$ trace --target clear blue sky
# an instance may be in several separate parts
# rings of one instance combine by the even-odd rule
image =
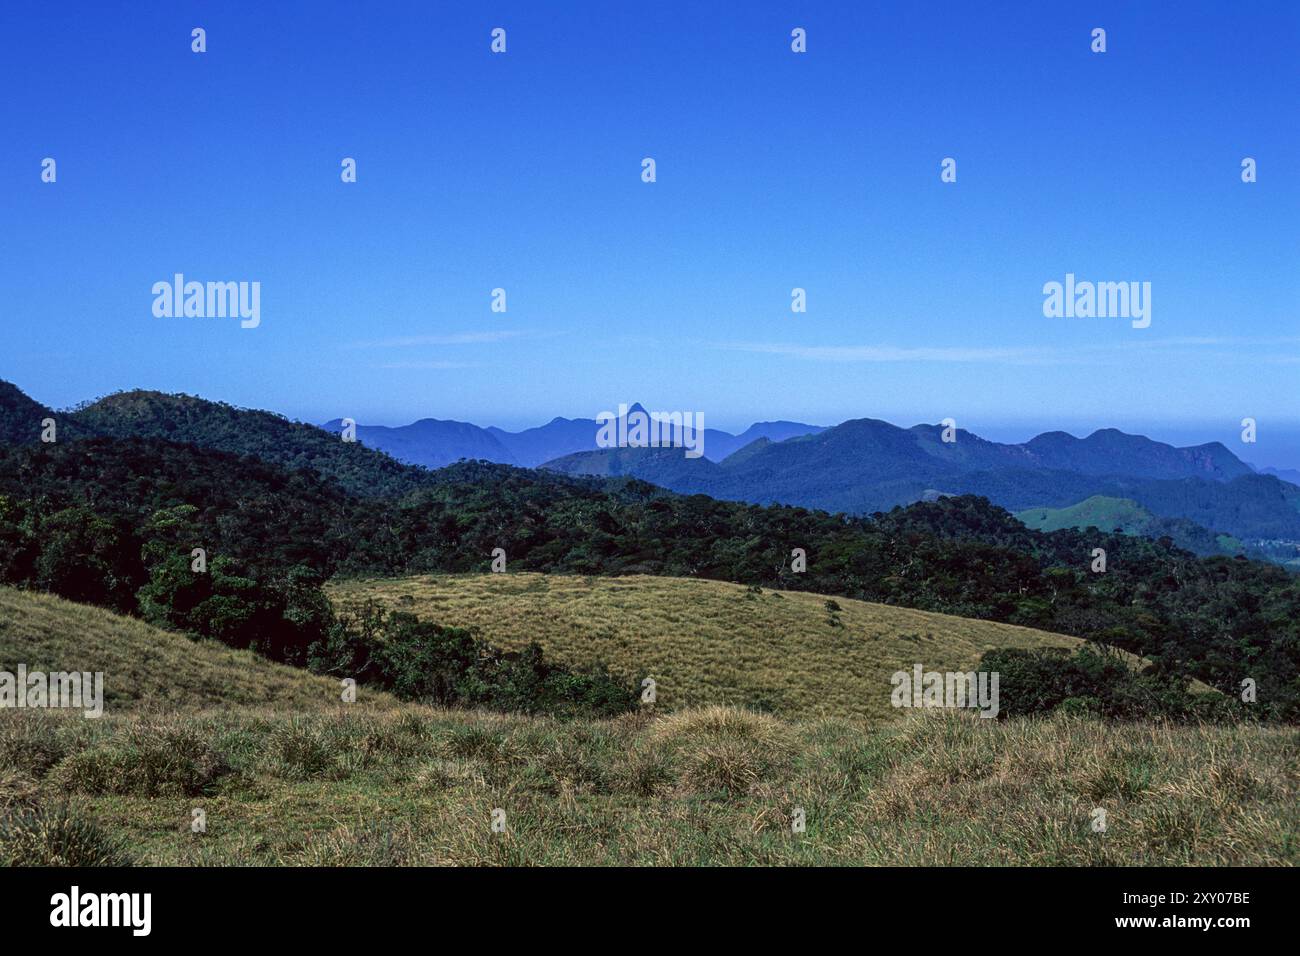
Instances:
[[[905,425],[952,416],[965,428],[1001,439],[1113,425],[1173,440],[1219,439],[1256,464],[1300,466],[1300,121],[1300,3],[1274,3],[187,3],[6,4],[0,11],[0,218],[0,265],[6,322],[0,375],[56,407],[129,386],[184,391],[317,421],[344,415],[386,425],[428,416],[518,427],[638,401],[653,409],[702,411],[709,426],[739,429],[756,419],[787,418],[826,423],[870,415]],[[180,271],[190,279],[260,281],[262,326],[244,331],[231,319],[155,319],[150,286]],[[1152,282],[1152,326],[1138,331],[1122,319],[1045,319],[1041,286],[1070,272],[1085,280]],[[1234,441],[1244,416],[1260,421],[1257,449]],[[489,32],[505,27],[509,52],[492,56]],[[807,288],[808,313],[790,313],[793,286]],[[341,158],[357,159],[358,183],[340,183]],[[957,184],[939,182],[942,158],[958,160]],[[808,53],[791,53],[789,32],[807,28]],[[192,27],[207,29],[208,53],[190,52]],[[1258,183],[1239,181],[1244,156],[1258,160]],[[507,289],[508,313],[489,311],[492,288]],[[1091,28],[1107,29],[1107,53],[1090,52]],[[40,161],[57,159],[58,182],[40,183]],[[656,158],[658,182],[640,182],[644,156]]]

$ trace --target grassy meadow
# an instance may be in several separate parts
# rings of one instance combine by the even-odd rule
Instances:
[[[536,639],[549,657],[575,667],[603,660],[617,675],[654,677],[659,707],[667,709],[728,703],[801,719],[828,716],[884,721],[899,715],[890,705],[890,675],[919,663],[934,671],[974,669],[982,653],[996,647],[1078,647],[1080,639],[1032,629],[803,592],[761,590],[724,582],[647,576],[593,577],[509,573],[505,574],[441,575],[339,582],[328,589],[337,606],[373,597],[392,609],[406,610],[442,624],[466,627],[496,646],[517,649]]]
[[[426,708],[363,690],[358,704],[342,705],[336,682],[59,599],[0,588],[0,665],[105,671],[107,710],[100,720],[65,712],[0,710],[0,864],[283,865],[899,865],[1296,864],[1300,851],[1300,731],[1281,727],[1112,724],[1071,717],[997,721],[966,714],[907,712],[886,721],[814,708],[798,717],[693,700],[613,719],[572,721]],[[709,615],[787,615],[791,606],[827,616],[815,595],[763,595],[709,585],[699,591]],[[829,665],[840,631],[892,640],[876,609],[841,600],[843,624],[812,641]],[[641,582],[609,592],[609,621],[629,599]],[[819,677],[797,698],[811,700],[832,678]],[[206,833],[191,832],[194,809],[206,814]],[[505,580],[479,587],[536,587],[537,582]],[[957,664],[978,651],[970,630]],[[805,832],[791,831],[795,808],[804,810]],[[1097,809],[1106,810],[1106,831],[1091,829]],[[491,829],[495,809],[504,810],[505,832]],[[721,616],[702,635],[722,634]]]
[[[731,708],[709,707],[667,715],[570,722],[396,707],[390,710],[285,714],[277,709],[245,708],[171,715],[119,715],[88,722],[76,717],[5,713],[0,720],[1,802],[44,810],[12,814],[0,850],[5,862],[82,862],[87,852],[109,861],[173,865],[629,865],[674,864],[979,865],[1294,864],[1300,854],[1299,741],[1294,730],[1103,724],[1074,718],[1003,722],[918,712],[881,729],[842,719],[795,722]],[[190,832],[194,807],[206,811],[206,833]],[[791,832],[794,808],[805,810],[806,832]],[[1106,832],[1092,832],[1093,813],[1106,810]],[[505,811],[505,833],[492,832],[492,812]]]

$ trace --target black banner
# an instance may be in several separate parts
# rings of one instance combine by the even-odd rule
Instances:
[[[949,869],[643,869],[554,871],[495,869],[230,869],[12,870],[0,872],[0,904],[7,943],[48,935],[195,943],[221,943],[270,934],[303,942],[342,943],[362,932],[368,944],[388,930],[396,938],[438,926],[441,932],[482,932],[484,941],[531,936],[535,942],[554,932],[588,934],[606,924],[617,940],[641,931],[656,937],[686,922],[717,930],[720,938],[741,939],[785,922],[806,932],[819,924],[871,934],[904,931],[922,945],[931,933],[935,945],[971,944],[992,930],[1008,934],[1046,930],[1062,940],[1135,937],[1144,946],[1165,938],[1181,945],[1193,936],[1228,946],[1261,930],[1279,933],[1291,920],[1282,910],[1298,886],[1293,870],[1284,869]]]

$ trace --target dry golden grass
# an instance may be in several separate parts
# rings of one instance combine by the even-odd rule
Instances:
[[[1294,865],[1300,856],[1300,735],[1295,728],[1104,723],[1076,718],[995,721],[964,714],[907,711],[894,719],[827,717],[816,695],[833,690],[849,701],[854,681],[840,682],[837,654],[849,656],[854,674],[871,675],[899,665],[883,652],[908,655],[918,645],[905,634],[921,629],[920,659],[937,667],[973,663],[981,644],[1054,639],[1053,635],[841,601],[843,627],[817,624],[827,612],[817,596],[758,594],[706,582],[484,579],[435,581],[445,592],[467,582],[478,603],[458,591],[439,603],[481,613],[484,593],[524,621],[547,615],[559,635],[579,626],[578,608],[594,606],[609,648],[671,636],[680,612],[666,602],[688,592],[705,625],[690,631],[712,646],[705,662],[740,654],[776,682],[786,653],[803,683],[784,687],[784,706],[810,701],[811,717],[798,719],[715,705],[594,722],[434,710],[363,692],[361,704],[341,706],[334,682],[58,599],[0,589],[0,665],[105,671],[111,704],[97,721],[66,712],[0,710],[0,863],[67,865],[123,861],[154,865],[701,865],[729,864]],[[716,686],[704,670],[692,693],[767,687],[733,666]],[[672,674],[692,674],[691,642],[670,641],[680,657]],[[189,829],[195,807],[207,812],[207,833]],[[806,833],[790,830],[795,807],[806,813]],[[490,829],[495,808],[506,811],[506,833]],[[1097,809],[1108,815],[1104,834],[1090,828]],[[752,649],[741,626],[759,632]],[[659,630],[638,629],[642,615]]]
[[[888,694],[854,693],[861,683],[917,659],[937,669],[971,665],[984,647],[1070,640],[1048,634],[841,600],[837,627],[817,595],[754,593],[728,585],[644,578],[603,580],[482,577],[379,583],[385,598],[452,623],[473,623],[496,607],[509,622],[479,629],[505,645],[537,637],[578,664],[587,613],[605,648],[623,648],[631,661],[665,643],[660,700],[779,691],[781,707],[807,709],[800,719],[717,705],[576,721],[432,710],[367,692],[358,705],[340,705],[335,682],[59,599],[0,589],[0,666],[105,671],[110,706],[98,721],[63,712],[0,710],[0,863],[70,865],[112,861],[159,865],[767,865],[780,864],[881,865],[1294,865],[1300,857],[1300,733],[1289,727],[1110,724],[1080,718],[993,721],[968,713],[902,712],[886,723],[871,705],[859,717],[819,716]],[[207,833],[189,830],[195,807],[207,812]],[[495,808],[506,811],[506,833],[490,829]],[[790,830],[795,807],[806,814],[806,833]],[[1106,811],[1105,833],[1090,826],[1098,809]]]
[[[273,704],[294,710],[341,706],[338,682],[274,663],[251,652],[235,650],[213,641],[198,641],[101,609],[64,600],[50,595],[0,586],[0,669],[14,670],[20,662],[30,670],[104,672],[105,709],[145,706],[166,709],[207,706]]]
[[[826,595],[768,590],[756,594],[744,586],[705,580],[642,576],[612,577],[511,574],[447,575],[337,582],[328,589],[337,605],[371,598],[442,624],[467,627],[495,645],[517,649],[536,639],[551,658],[574,667],[602,661],[627,678],[648,675],[656,680],[659,707],[669,709],[722,703],[757,708],[792,717],[838,716],[884,720],[899,716],[889,703],[890,675],[920,663],[930,670],[972,670],[984,651],[997,647],[1077,647],[1079,639],[1026,628],[838,598],[839,611],[829,611]]]
[[[1295,865],[1300,855],[1300,735],[1293,727],[1112,725],[1076,718],[994,721],[963,714],[914,711],[884,727],[840,718],[803,722],[715,706],[661,717],[636,714],[614,720],[572,722],[404,707],[292,716],[268,707],[186,713],[166,720],[126,710],[93,722],[68,714],[0,712],[0,744],[35,744],[49,757],[39,765],[0,776],[0,819],[5,802],[55,815],[67,799],[85,857],[111,852],[151,865],[787,865]],[[39,862],[48,858],[47,817],[40,817],[0,849],[0,862]],[[207,833],[189,830],[195,806],[207,813]],[[490,829],[495,808],[506,811],[506,833]],[[806,814],[806,832],[791,831],[795,807]],[[1105,833],[1091,827],[1097,809],[1107,812]],[[155,739],[185,742],[178,748],[160,746]]]

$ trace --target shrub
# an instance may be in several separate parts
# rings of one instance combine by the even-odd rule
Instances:
[[[581,671],[572,671],[545,660],[541,646],[534,641],[523,652],[501,653],[486,647],[470,671],[464,686],[464,703],[510,712],[551,715],[563,718],[586,717],[612,717],[635,709],[638,696],[634,686],[621,682],[611,675],[603,664]]]
[[[612,717],[636,709],[637,685],[621,682],[602,665],[575,671],[546,660],[541,646],[534,642],[520,652],[506,652],[476,638],[467,630],[424,621],[405,611],[386,612],[373,601],[341,613],[323,640],[315,644],[307,657],[314,672],[355,677],[360,682],[389,691],[399,698],[438,706],[479,707],[501,711],[566,717]]]
[[[259,580],[252,571],[223,556],[214,559],[205,573],[192,572],[189,553],[172,553],[157,557],[147,582],[137,594],[141,616],[158,626],[183,630],[239,648],[250,648],[274,660],[299,665],[307,662],[311,647],[326,639],[335,617],[321,587],[320,573],[299,565]]]
[[[1173,676],[1135,670],[1118,654],[1102,646],[1084,645],[1072,654],[1059,649],[999,649],[984,653],[978,669],[999,673],[1000,717],[1047,713],[1055,710],[1076,715],[1093,715],[1119,719],[1141,719],[1157,717],[1181,720],[1204,718],[1220,703],[1214,700],[1201,700],[1187,690],[1188,681]]]
[[[479,651],[478,644],[467,630],[426,622],[407,612],[394,612],[385,619],[381,641],[374,652],[387,688],[402,700],[416,700],[438,706],[445,706],[461,702],[462,698],[476,696],[469,675],[476,665]]]

